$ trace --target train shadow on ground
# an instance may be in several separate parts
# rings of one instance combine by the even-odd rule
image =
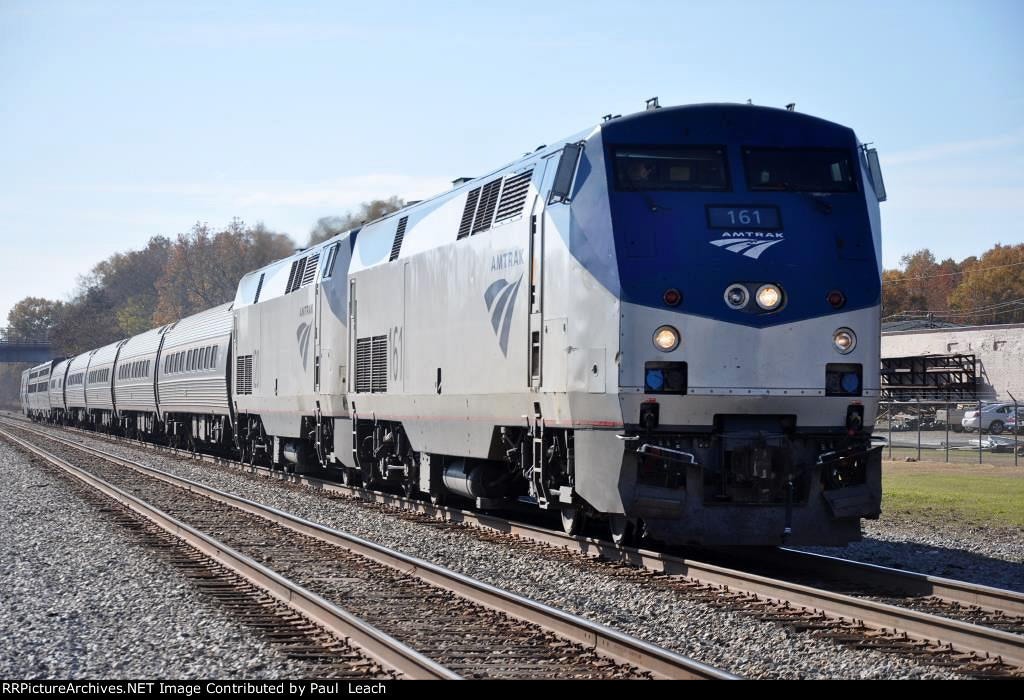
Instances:
[[[868,537],[844,547],[816,547],[798,548],[808,551],[900,569],[990,586],[1024,592],[1024,562],[1002,559],[957,548],[919,542],[896,542]]]

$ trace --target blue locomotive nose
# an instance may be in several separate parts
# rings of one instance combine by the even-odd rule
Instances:
[[[761,328],[834,314],[839,308],[829,300],[830,291],[841,290],[844,312],[876,306],[880,296],[876,241],[865,197],[864,164],[855,134],[848,128],[813,117],[763,108],[708,105],[676,110],[662,110],[613,121],[604,126],[604,165],[616,253],[620,298],[631,303],[665,310],[665,290],[678,290],[684,302],[670,307],[676,312]],[[759,294],[767,286],[777,294]]]

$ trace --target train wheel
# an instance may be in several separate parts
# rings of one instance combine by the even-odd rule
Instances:
[[[363,487],[370,490],[377,488],[379,484],[373,463],[369,460],[363,459],[361,466],[360,473]]]
[[[567,535],[574,536],[578,535],[582,532],[585,522],[585,515],[582,508],[578,505],[567,505],[561,507],[561,521],[563,530]]]
[[[402,488],[404,495],[408,498],[414,498],[419,492],[419,487],[418,480],[414,480],[409,478],[405,478],[402,483]]]
[[[609,528],[612,540],[617,546],[629,546],[634,543],[635,535],[635,527],[634,523],[622,515],[609,516]]]

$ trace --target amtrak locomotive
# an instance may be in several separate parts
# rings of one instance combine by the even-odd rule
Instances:
[[[879,396],[880,202],[885,196],[876,153],[862,145],[849,128],[792,111],[746,105],[706,104],[643,111],[605,122],[436,196],[245,275],[233,302],[73,358],[32,368],[23,379],[24,410],[34,417],[216,451],[287,469],[333,469],[345,479],[432,498],[470,501],[486,509],[528,505],[560,511],[565,530],[577,533],[586,519],[604,523],[620,544],[643,535],[669,544],[839,544],[860,538],[860,519],[879,516],[881,452],[870,441]]]

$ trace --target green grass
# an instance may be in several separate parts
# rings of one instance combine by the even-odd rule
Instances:
[[[888,468],[883,471],[883,512],[903,511],[926,520],[964,520],[974,525],[1024,527],[1024,478],[989,474],[954,474],[923,470],[909,473]]]

